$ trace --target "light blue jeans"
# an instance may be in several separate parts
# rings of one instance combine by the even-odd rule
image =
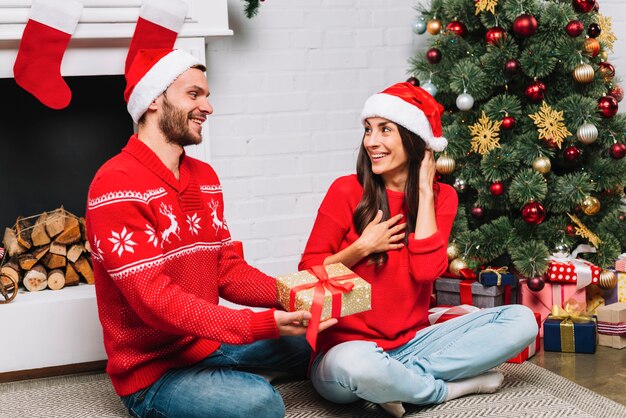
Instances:
[[[283,337],[276,340],[264,340],[248,345],[230,345],[224,344],[215,352],[203,360],[189,367],[170,370],[152,385],[133,394],[121,397],[122,401],[134,417],[174,418],[216,417],[223,418],[270,418],[285,417],[285,408],[281,396],[265,378],[250,371],[261,373],[277,372],[282,376],[305,377],[311,354],[310,348],[304,337]]]
[[[538,330],[536,320],[531,310],[523,305],[507,305],[478,311],[420,330],[412,340],[397,349],[385,351],[372,342],[364,341],[352,341],[340,344],[317,356],[311,368],[311,380],[318,393],[328,400],[338,403],[348,403],[363,399],[376,403],[399,401],[420,405],[443,403],[447,394],[446,382],[479,375],[515,356],[535,340]]]

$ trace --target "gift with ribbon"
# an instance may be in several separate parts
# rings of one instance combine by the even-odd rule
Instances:
[[[581,244],[569,255],[561,253],[553,254],[550,258],[550,262],[548,270],[546,274],[546,280],[552,282],[571,283],[575,283],[578,289],[584,288],[590,284],[598,284],[601,272],[601,268],[585,260],[577,258],[578,254],[585,253],[595,253],[596,249],[588,245]]]
[[[599,345],[601,345],[620,349],[626,347],[626,302],[621,302],[610,305],[597,308],[598,329]]]
[[[538,352],[540,351],[541,343],[541,339],[539,330],[541,329],[541,317],[540,313],[534,312],[538,327],[537,335],[535,341],[525,348],[516,356],[506,361],[509,363],[514,363],[518,364],[523,362],[532,357]]]
[[[564,308],[554,305],[552,311],[544,323],[544,351],[578,353],[595,353],[598,339],[597,334],[597,318],[589,314],[578,304],[568,302]]]
[[[620,272],[626,272],[626,253],[623,253],[618,256],[618,258],[615,263],[615,270],[616,270]]]
[[[511,303],[517,303],[518,301],[517,289],[518,285],[518,278],[513,273],[508,271],[508,267],[505,266],[497,268],[489,267],[478,272],[478,281],[485,286],[504,286],[504,304],[507,305]]]
[[[617,271],[617,284],[615,287],[616,298],[617,302],[626,302],[626,272]]]
[[[477,275],[472,270],[464,269],[460,271],[463,280],[442,277],[438,278],[435,282],[436,297],[438,305],[451,306],[461,305],[462,304],[475,306],[479,308],[486,308],[504,305],[510,303],[511,295],[509,291],[508,298],[503,286],[486,286],[476,281]]]
[[[277,276],[278,299],[282,307],[291,312],[302,310],[310,311],[312,316],[307,329],[307,340],[315,351],[319,323],[332,317],[337,318],[369,310],[371,309],[371,285],[341,263],[314,266],[309,269],[286,275]]]

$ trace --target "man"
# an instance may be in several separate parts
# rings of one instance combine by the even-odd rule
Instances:
[[[201,143],[202,124],[213,111],[208,99],[209,92],[204,66],[192,56],[180,50],[139,50],[128,71],[125,95],[128,110],[138,128],[122,152],[105,163],[95,175],[89,190],[87,210],[87,234],[92,251],[98,308],[108,357],[107,371],[118,394],[133,416],[204,417],[280,417],[285,413],[281,397],[265,378],[248,370],[302,376],[306,373],[310,352],[302,335],[307,329],[301,324],[310,318],[310,313],[302,311],[290,313],[273,309],[256,312],[248,309],[236,310],[217,305],[220,296],[246,306],[275,307],[277,298],[276,281],[247,264],[233,249],[228,227],[223,215],[223,198],[218,177],[209,165],[185,155],[183,146]],[[333,318],[320,325],[321,331],[337,322]]]

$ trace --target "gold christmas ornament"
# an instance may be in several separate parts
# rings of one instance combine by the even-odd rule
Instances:
[[[444,154],[437,159],[436,164],[436,169],[440,174],[445,175],[451,174],[454,171],[456,163],[454,159],[446,154]]]
[[[449,261],[451,261],[460,256],[460,250],[457,244],[453,242],[448,245],[447,250],[447,256]]]
[[[597,56],[600,50],[600,44],[598,40],[594,38],[588,38],[584,40],[583,45],[583,52],[593,57]]]
[[[571,134],[563,122],[563,111],[554,111],[544,100],[538,112],[529,116],[534,122],[538,129],[539,139],[552,140],[560,149],[563,139]]]
[[[576,82],[583,84],[588,84],[594,80],[595,74],[593,67],[590,65],[585,63],[581,63],[574,68],[573,73],[573,77]]]
[[[577,129],[577,137],[580,142],[584,144],[590,144],[596,141],[598,135],[598,131],[595,125],[589,123],[585,123]]]
[[[441,20],[437,19],[433,19],[427,22],[427,31],[432,35],[438,35],[442,28],[442,24]]]
[[[588,215],[594,215],[598,213],[600,209],[600,203],[598,199],[593,196],[590,195],[585,198],[581,204],[581,207],[584,213]]]
[[[499,132],[502,121],[491,121],[486,115],[484,111],[482,111],[482,115],[476,123],[468,127],[472,136],[471,145],[471,152],[477,152],[482,155],[489,153],[493,148],[500,148],[499,139]]]
[[[544,174],[548,173],[551,169],[551,162],[549,158],[545,156],[540,156],[533,161],[532,165],[533,169],[542,174]]]
[[[580,236],[588,240],[590,244],[597,248],[603,241],[594,233],[585,226],[580,220],[577,216],[567,213],[567,214],[574,223],[576,225],[575,230],[575,235]]]
[[[464,269],[468,268],[466,261],[461,258],[455,258],[450,262],[449,267],[450,272],[453,276],[458,277],[460,276],[460,271]]]
[[[610,289],[614,288],[617,284],[617,279],[616,275],[613,271],[609,270],[602,270],[601,274],[600,274],[598,286],[603,289]]]
[[[604,49],[603,49],[598,53],[597,58],[604,62],[608,60],[608,52]]]
[[[498,0],[477,0],[476,3],[475,7],[476,9],[475,14],[477,15],[482,11],[487,11],[491,13],[491,14],[495,14],[495,8],[498,4]]]
[[[604,47],[610,49],[613,53],[613,47],[616,37],[613,31],[612,26],[612,18],[603,15],[599,13],[597,15],[597,22],[601,29],[601,34],[597,38],[598,41],[601,42]]]

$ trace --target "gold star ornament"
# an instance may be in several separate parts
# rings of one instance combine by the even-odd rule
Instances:
[[[576,224],[575,233],[577,235],[588,240],[594,247],[598,248],[599,244],[603,242],[598,236],[587,228],[580,220],[577,216],[567,213],[571,220]]]
[[[475,14],[477,15],[482,11],[487,11],[493,14],[495,14],[495,8],[498,4],[498,0],[478,0],[476,3],[475,7],[476,9]]]
[[[604,47],[609,49],[613,52],[614,41],[617,39],[612,29],[612,18],[604,16],[598,13],[597,16],[597,22],[601,29],[601,32],[597,39]]]
[[[560,149],[564,138],[573,134],[571,134],[563,122],[563,111],[556,111],[553,109],[544,101],[541,106],[540,110],[536,113],[529,116],[534,122],[538,129],[539,139],[549,140],[553,141]]]
[[[488,153],[495,148],[500,148],[499,139],[499,134],[501,121],[491,121],[486,115],[484,111],[478,122],[468,127],[472,136],[471,147],[471,151],[484,155]]]

